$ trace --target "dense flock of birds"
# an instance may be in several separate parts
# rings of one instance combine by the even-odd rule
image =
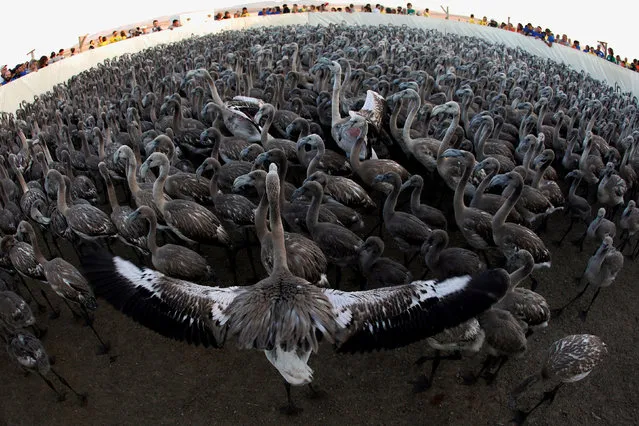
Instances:
[[[0,193],[1,263],[5,273],[0,294],[0,331],[10,354],[22,368],[39,374],[62,400],[65,394],[49,377],[49,372],[86,403],[86,395],[75,390],[52,366],[41,340],[46,330],[37,325],[30,305],[59,316],[60,299],[78,320],[89,325],[105,354],[111,348],[93,326],[97,294],[145,326],[172,338],[219,348],[230,338],[242,348],[262,350],[285,379],[289,413],[300,411],[291,401],[291,385],[311,385],[310,355],[326,340],[343,353],[396,348],[424,338],[433,351],[431,373],[414,381],[415,392],[427,390],[441,360],[486,351],[487,359],[479,373],[463,375],[464,382],[493,381],[506,359],[524,354],[532,331],[548,325],[567,308],[590,288],[595,290],[589,305],[578,313],[583,320],[602,288],[612,285],[626,258],[638,253],[639,208],[635,202],[638,166],[637,99],[561,65],[480,40],[403,27],[299,26],[227,32],[154,48],[103,63],[1,118]],[[584,231],[576,246],[587,240],[597,243],[573,299],[547,301],[538,289],[534,270],[551,267],[551,251],[537,234],[545,231],[550,215],[569,215],[570,225],[555,243],[558,247],[574,227]],[[564,384],[583,379],[605,357],[607,347],[597,335],[575,334],[552,343],[538,372],[511,392],[513,410],[520,394],[539,382],[546,390],[538,405],[528,410],[514,410],[520,423]],[[60,255],[62,238],[76,247],[82,266],[75,267]],[[221,286],[215,274],[226,267],[236,276],[234,286]],[[342,272],[347,267],[357,279],[341,290]],[[251,268],[255,279],[238,283],[239,269]],[[394,246],[404,259],[384,258],[385,246]],[[530,289],[520,286],[530,276]]]

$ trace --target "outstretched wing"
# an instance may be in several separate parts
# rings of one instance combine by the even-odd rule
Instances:
[[[441,281],[415,281],[407,285],[356,292],[347,292],[331,289],[323,290],[333,305],[334,312],[338,326],[343,331],[336,336],[337,352],[363,352],[378,349],[390,349],[404,346],[433,335],[475,317],[495,303],[506,293],[509,283],[509,275],[502,269],[494,269],[483,272],[474,277],[466,276],[452,278]]]
[[[226,309],[236,296],[242,292],[241,287],[208,287],[172,278],[152,269],[138,267],[132,263],[120,257],[113,257],[101,249],[81,256],[82,271],[97,295],[104,298],[115,307],[141,324],[167,337],[197,345],[222,347],[225,341],[228,317]]]

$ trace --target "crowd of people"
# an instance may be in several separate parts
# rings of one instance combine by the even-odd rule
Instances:
[[[541,26],[534,27],[530,22],[524,26],[520,22],[516,27],[510,22],[498,22],[485,16],[481,19],[476,18],[472,13],[467,20],[468,23],[492,27],[519,33],[523,35],[540,39],[550,48],[556,43],[576,49],[603,59],[634,71],[639,71],[639,60],[635,59],[631,61],[626,58],[622,59],[619,54],[615,55],[613,48],[608,46],[606,42],[598,41],[597,47],[587,45],[582,49],[579,41],[570,39],[566,34],[556,35],[549,29],[542,30]],[[63,48],[56,52],[52,51],[50,56],[45,56],[18,64],[10,70],[5,64],[0,71],[0,84],[5,84],[44,67],[52,63],[76,54],[76,48],[72,47],[68,53]],[[263,8],[256,15],[263,16],[293,13],[320,12],[338,12],[355,13],[358,9],[353,4],[343,7],[329,7],[329,3],[324,3],[318,6],[293,4],[291,8],[286,4],[279,6]],[[133,37],[163,30],[158,21],[154,19],[151,27],[137,27],[128,31],[113,31],[110,37],[104,35],[89,41],[88,50],[93,49]],[[405,8],[400,6],[394,8],[376,4],[374,8],[369,4],[359,6],[359,12],[371,13],[412,15],[426,17],[431,15],[429,8],[419,11],[413,8],[412,3],[407,3]],[[251,16],[246,6],[232,14],[228,11],[217,13],[213,19],[217,20],[240,18]],[[182,25],[177,18],[166,29],[171,30]],[[450,18],[447,12],[446,19]]]
[[[0,84],[3,85],[20,78],[32,72],[36,72],[41,69],[53,63],[78,54],[76,47],[72,47],[67,51],[60,48],[58,52],[52,51],[50,56],[43,55],[38,59],[33,58],[29,61],[15,65],[13,68],[9,68],[5,64],[0,71]],[[152,25],[149,29],[147,26],[133,28],[128,30],[112,31],[111,36],[102,35],[93,40],[90,40],[85,50],[90,50],[110,44],[149,33],[157,32],[163,30],[158,20],[153,20]],[[171,30],[181,26],[179,19],[174,19],[171,24],[166,29]]]

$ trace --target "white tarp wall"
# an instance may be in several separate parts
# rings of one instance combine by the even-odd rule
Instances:
[[[156,45],[175,42],[194,36],[214,33],[225,30],[239,30],[255,26],[269,26],[299,24],[324,25],[346,23],[356,25],[405,25],[461,35],[478,37],[513,48],[519,47],[532,54],[567,64],[577,71],[583,70],[596,79],[606,81],[611,85],[618,84],[623,92],[630,92],[639,97],[639,73],[628,70],[597,57],[557,44],[550,48],[542,41],[500,29],[447,20],[409,16],[365,13],[306,13],[250,17],[218,21],[196,20],[174,30],[167,30],[130,39],[91,50],[52,64],[36,73],[29,74],[0,88],[0,111],[15,112],[23,101],[31,102],[35,96],[49,91],[56,85],[64,82],[74,75],[86,70],[107,59],[127,53],[134,53]]]

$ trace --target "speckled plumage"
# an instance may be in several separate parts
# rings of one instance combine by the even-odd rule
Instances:
[[[586,334],[578,334],[576,335],[570,335],[556,341],[550,346],[546,354],[542,369],[541,374],[544,379],[554,379],[563,382],[573,382],[581,380],[589,374],[603,359],[608,353],[608,349],[606,345],[598,336]]]

